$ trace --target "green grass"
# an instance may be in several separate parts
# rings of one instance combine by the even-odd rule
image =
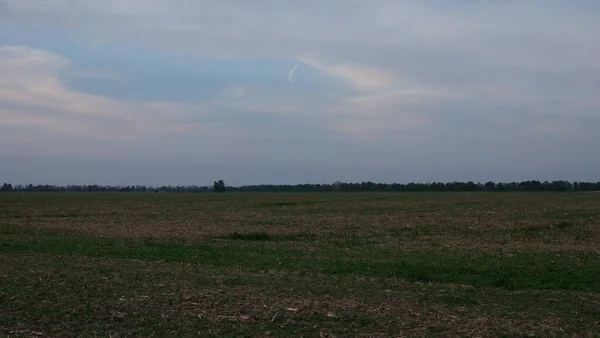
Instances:
[[[408,227],[398,228],[390,230],[390,234],[393,236],[398,237],[413,237],[413,238],[422,236],[426,236],[432,234],[432,230],[430,228],[421,226],[416,226],[418,227]]]
[[[210,268],[178,263],[104,259],[39,255],[0,255],[4,276],[0,293],[0,302],[7,315],[0,318],[0,328],[5,325],[47,332],[50,327],[56,335],[62,331],[89,336],[100,336],[104,331],[122,336],[145,335],[197,335],[210,336],[209,329],[214,336],[245,335],[255,336],[268,331],[278,336],[316,335],[324,331],[332,331],[342,335],[355,335],[359,333],[387,332],[390,337],[407,329],[415,335],[435,328],[442,335],[454,335],[462,330],[487,332],[486,337],[503,333],[512,336],[519,332],[527,334],[529,325],[558,316],[565,318],[561,328],[563,334],[587,331],[600,314],[599,308],[595,304],[600,298],[594,295],[562,291],[526,290],[515,291],[439,283],[414,283],[393,279],[369,279],[340,276],[289,273],[283,274],[279,271],[257,273],[246,269]],[[221,320],[219,316],[235,316],[250,315],[251,323]],[[448,315],[465,320],[444,323]],[[493,317],[494,321],[481,323],[480,316]],[[512,324],[504,326],[494,326],[495,321]],[[29,269],[20,269],[14,264],[25,264]],[[327,318],[327,312],[333,312],[337,318]],[[124,315],[123,320],[113,317],[119,313]],[[359,307],[348,306],[360,300]],[[475,329],[469,321],[480,323]],[[287,308],[295,308],[299,312],[290,312]],[[525,313],[527,318],[520,318],[520,313]],[[348,296],[355,300],[348,304]]]
[[[3,235],[10,235],[13,241],[6,237],[0,245],[0,253],[20,253],[33,252],[49,254],[135,259],[153,261],[161,260],[224,267],[243,267],[257,269],[273,269],[300,270],[337,275],[371,276],[389,278],[403,278],[411,281],[442,282],[480,286],[490,286],[511,289],[544,289],[600,291],[600,270],[598,266],[600,253],[580,253],[576,254],[529,252],[483,252],[472,250],[442,250],[412,251],[374,250],[369,254],[349,254],[343,251],[331,250],[324,254],[313,255],[299,250],[263,245],[237,245],[209,242],[190,244],[161,242],[149,240],[144,241],[74,236],[60,232],[54,233],[50,231],[26,241],[20,241],[19,237],[30,238],[31,232],[19,232],[12,229]],[[272,238],[266,233],[234,234],[225,237],[231,240],[245,242],[268,242]]]
[[[34,193],[0,194],[0,336],[31,336],[41,331],[45,336],[202,336],[211,337],[266,336],[361,336],[365,337],[430,336],[600,336],[600,226],[600,194],[380,193],[250,194]]]
[[[560,230],[566,230],[574,226],[572,223],[564,221],[562,221],[560,222],[556,223],[552,226]]]
[[[216,238],[237,241],[287,241],[298,240],[304,237],[309,237],[305,234],[295,234],[275,235],[269,234],[265,232],[261,232],[241,233],[236,232],[224,235],[223,235]]]
[[[273,239],[270,235],[265,232],[258,232],[248,233],[246,234],[234,232],[234,233],[219,237],[223,239],[234,240],[259,241],[268,241]]]
[[[304,200],[300,201],[295,201],[273,202],[268,202],[262,203],[258,205],[259,208],[270,207],[285,207],[296,206],[315,205],[328,203],[331,201],[325,200]]]

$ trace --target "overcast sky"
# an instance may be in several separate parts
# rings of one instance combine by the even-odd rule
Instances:
[[[0,180],[14,183],[87,184],[210,184],[219,178],[232,185],[272,183],[330,183],[337,180],[391,182],[474,180],[600,180],[600,1],[594,0],[368,0],[126,0],[0,0]]]

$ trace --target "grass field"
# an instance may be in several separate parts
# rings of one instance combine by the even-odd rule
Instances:
[[[600,337],[600,193],[496,194],[492,193],[384,194],[297,194],[7,193],[0,195],[0,335],[15,337],[45,336],[58,337],[196,336],[209,337],[397,337],[444,336],[501,337],[559,336]]]

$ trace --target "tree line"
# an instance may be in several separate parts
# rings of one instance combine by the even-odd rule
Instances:
[[[247,185],[235,187],[225,185],[224,180],[214,181],[213,186],[200,186],[196,185],[180,186],[112,185],[67,185],[63,186],[53,185],[13,185],[5,182],[0,188],[0,192],[20,191],[25,192],[29,191],[34,192],[169,192],[182,193],[231,192],[325,192],[332,191],[355,192],[456,192],[481,191],[505,192],[564,191],[600,191],[600,182],[571,182],[562,180],[549,182],[531,181],[500,183],[490,181],[485,183],[476,182],[455,182],[409,183],[405,184],[395,183],[376,183],[370,182],[352,183],[336,182],[332,184],[260,185]]]

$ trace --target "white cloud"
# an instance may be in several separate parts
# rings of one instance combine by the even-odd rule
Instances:
[[[0,71],[3,75],[0,79],[0,126],[5,132],[0,137],[0,141],[7,142],[12,141],[5,131],[25,128],[38,131],[27,134],[34,141],[38,132],[64,136],[71,136],[90,140],[105,141],[133,141],[150,140],[155,137],[190,132],[190,126],[179,122],[186,119],[194,113],[195,116],[201,115],[203,107],[186,104],[151,102],[132,102],[122,101],[76,91],[65,86],[60,79],[60,73],[68,69],[70,62],[63,57],[44,51],[24,47],[0,46]],[[212,128],[196,124],[192,128],[194,132],[211,133]],[[42,138],[37,138],[39,146],[44,146],[46,141]]]
[[[240,85],[236,86],[232,86],[226,89],[226,90],[224,94],[228,97],[235,99],[240,99],[245,97],[246,93],[246,88],[243,86],[238,86]]]
[[[0,73],[9,75],[0,77],[0,144],[4,145],[3,150],[20,153],[27,149],[31,152],[46,152],[54,154],[82,154],[87,148],[90,154],[110,153],[123,155],[129,149],[139,149],[159,151],[163,154],[192,153],[196,155],[241,152],[250,146],[241,140],[259,136],[257,131],[232,122],[229,116],[241,116],[247,114],[259,114],[317,116],[308,109],[315,106],[295,98],[293,93],[274,93],[272,88],[233,85],[211,100],[185,103],[149,101],[126,101],[82,92],[66,86],[59,75],[72,71],[71,62],[65,58],[49,52],[25,47],[0,46]],[[287,134],[286,130],[271,130],[264,137]],[[27,136],[20,134],[17,130],[25,130]]]
[[[425,106],[436,102],[445,101],[450,102],[450,100],[458,98],[461,94],[448,89],[428,87],[412,87],[408,86],[404,89],[392,89],[384,91],[380,91],[375,93],[355,96],[343,100],[344,107],[363,111],[367,116],[383,112],[392,112],[394,108],[421,106]]]
[[[598,49],[595,33],[600,27],[593,11],[585,8],[594,5],[576,1],[567,3],[559,1],[457,1],[450,3],[443,1],[414,1],[376,0],[368,2],[332,0],[295,2],[263,0],[250,3],[242,0],[222,1],[182,0],[164,1],[150,0],[110,1],[80,0],[76,1],[62,0],[7,0],[6,5],[12,15],[8,18],[14,22],[56,26],[76,29],[81,35],[103,41],[126,42],[161,50],[168,48],[210,56],[236,55],[240,57],[267,56],[290,58],[307,52],[328,57],[342,64],[351,63],[363,67],[377,68],[377,56],[355,62],[353,54],[370,50],[382,57],[389,53],[431,48],[438,52],[462,53],[466,57],[483,58],[493,63],[533,66],[540,65],[557,66],[574,61],[595,62]],[[549,47],[554,53],[552,58],[547,58],[545,52]],[[385,69],[393,68],[393,64],[385,64]]]
[[[396,84],[402,79],[382,69],[374,67],[366,67],[343,62],[339,63],[328,63],[318,60],[318,56],[307,54],[299,57],[298,60],[303,63],[318,70],[323,71],[333,76],[340,77],[351,82],[358,90],[377,90],[386,88]]]
[[[50,53],[23,47],[4,47],[0,53],[0,123],[4,129],[34,126],[48,135],[62,134],[135,143],[158,137],[165,141],[164,151],[184,143],[215,144],[214,137],[231,138],[242,147],[250,142],[238,141],[241,134],[257,140],[266,129],[282,139],[297,129],[277,130],[259,126],[233,128],[221,120],[233,115],[263,114],[277,117],[310,118],[312,123],[322,123],[323,130],[363,140],[385,139],[407,141],[428,137],[439,153],[446,149],[489,148],[489,153],[512,154],[515,144],[523,143],[522,152],[527,149],[527,139],[543,143],[544,137],[579,134],[579,138],[598,139],[591,126],[598,121],[600,86],[594,80],[600,72],[600,44],[596,36],[600,29],[599,6],[590,1],[535,0],[529,1],[493,1],[311,0],[298,2],[286,0],[228,1],[192,0],[111,0],[100,2],[92,0],[7,0],[0,27],[43,27],[60,28],[44,38],[67,33],[78,42],[155,52],[184,54],[210,58],[293,60],[299,55],[299,62],[349,84],[318,103],[315,95],[294,91],[302,86],[300,76],[295,79],[294,86],[270,87],[235,83],[208,101],[187,104],[121,101],[68,88],[61,80],[61,74],[79,72],[81,76],[109,76],[113,74],[75,69],[66,58]],[[546,147],[550,149],[561,145],[553,138]],[[207,135],[204,143],[192,135]],[[511,144],[499,142],[510,134]]]
[[[439,80],[450,74],[457,81],[474,81],[481,83],[504,75],[507,70],[530,72],[571,71],[574,67],[585,65],[600,68],[597,56],[600,50],[595,34],[600,28],[600,20],[586,7],[595,6],[587,2],[534,1],[409,1],[375,0],[370,2],[333,0],[296,2],[263,0],[250,3],[242,0],[222,1],[157,0],[105,1],[81,0],[77,1],[7,0],[7,7],[11,12],[8,22],[23,24],[64,27],[76,31],[82,40],[135,45],[158,51],[167,50],[190,53],[207,57],[272,58],[291,59],[303,54],[303,61],[316,68],[351,81],[359,90],[376,90],[401,83],[407,79],[421,84]]]

